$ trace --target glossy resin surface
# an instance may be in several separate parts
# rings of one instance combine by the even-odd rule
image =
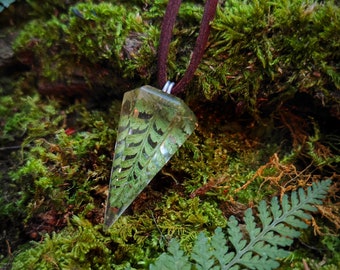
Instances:
[[[151,86],[144,86],[125,93],[122,105],[114,156],[104,223],[106,227],[110,227],[119,217],[168,161],[171,157],[186,140],[195,129],[196,117],[187,105],[180,99],[176,97],[165,93]]]

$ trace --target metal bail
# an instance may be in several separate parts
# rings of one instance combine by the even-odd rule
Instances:
[[[168,94],[171,94],[172,88],[174,87],[175,83],[170,81],[167,81],[162,90],[164,92]]]

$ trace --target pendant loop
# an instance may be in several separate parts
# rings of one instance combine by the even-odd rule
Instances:
[[[170,81],[167,81],[162,90],[164,92],[168,94],[171,94],[172,88],[174,87],[175,83]]]

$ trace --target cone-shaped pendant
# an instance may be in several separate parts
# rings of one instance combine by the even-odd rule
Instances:
[[[187,105],[180,99],[150,86],[144,86],[139,88],[125,93],[122,105],[111,175],[109,191],[105,215],[104,225],[109,228],[119,217],[168,161],[177,150],[186,140],[195,129],[196,117]]]

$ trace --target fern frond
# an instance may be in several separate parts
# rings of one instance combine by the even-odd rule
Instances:
[[[235,217],[231,216],[228,221],[228,238],[227,240],[221,228],[217,228],[214,235],[209,239],[205,234],[200,233],[194,245],[190,259],[179,251],[179,245],[174,246],[172,241],[168,254],[162,254],[156,262],[150,269],[178,269],[175,262],[185,262],[185,267],[190,267],[180,269],[204,269],[211,270],[222,269],[235,270],[244,268],[251,269],[268,270],[277,268],[279,264],[277,260],[288,256],[289,252],[282,248],[293,244],[293,238],[300,236],[298,229],[302,229],[307,227],[304,219],[311,219],[311,215],[305,212],[317,210],[312,204],[321,204],[328,191],[331,181],[327,180],[318,183],[314,183],[306,192],[302,189],[292,192],[291,196],[284,195],[280,205],[277,197],[273,197],[269,206],[264,200],[259,203],[257,216],[260,222],[256,222],[256,219],[251,209],[247,209],[244,218],[246,236],[243,234]],[[227,245],[228,241],[232,245],[232,250]],[[165,265],[174,266],[171,268],[166,268]],[[166,260],[173,262],[167,265]]]
[[[243,239],[243,235],[236,219],[234,216],[231,216],[228,222],[228,228],[229,240],[235,249],[238,254],[246,245],[247,243],[247,241]]]
[[[189,262],[188,257],[184,255],[184,252],[180,249],[180,245],[176,239],[173,239],[169,242],[168,253],[163,253],[157,260],[154,265],[150,265],[150,270],[160,270],[158,269],[167,270],[189,270],[191,269],[191,265]]]
[[[250,209],[246,209],[244,218],[246,225],[246,229],[249,233],[250,239],[252,240],[256,238],[260,232],[261,231],[260,228],[257,228],[256,225],[255,219],[252,213],[252,210]]]
[[[196,269],[199,270],[212,269],[210,268],[214,265],[215,261],[213,257],[213,251],[210,247],[207,237],[201,232],[198,236],[192,251],[191,258],[192,260],[196,262]]]
[[[226,245],[226,241],[224,233],[223,233],[221,228],[217,227],[219,228],[216,228],[215,232],[211,239],[210,244],[212,248],[214,251],[214,256],[217,260],[220,266],[226,265],[233,258],[235,253],[233,252],[228,252],[229,247]]]
[[[270,212],[265,201],[260,201],[258,208],[258,216],[262,224],[261,232],[258,234],[258,228],[254,228],[254,221],[249,218],[249,210],[247,210],[244,220],[246,224],[246,229],[250,239],[246,245],[240,250],[239,245],[235,246],[231,239],[236,235],[230,235],[230,232],[236,232],[237,228],[230,228],[235,226],[235,222],[229,223],[228,231],[230,236],[230,241],[234,246],[237,252],[234,258],[223,269],[228,269],[234,265],[239,264],[254,269],[273,269],[279,266],[275,260],[286,256],[288,254],[281,247],[289,245],[293,242],[291,239],[299,236],[301,234],[294,228],[306,228],[307,224],[300,218],[310,218],[309,214],[298,216],[304,210],[316,210],[311,204],[320,204],[327,193],[331,180],[325,180],[327,181],[317,182],[307,189],[307,194],[302,188],[297,191],[293,191],[290,198],[285,194],[282,199],[282,210],[276,198],[271,201]],[[264,247],[268,252],[264,252],[259,247]],[[252,261],[257,263],[253,265]],[[260,259],[259,255],[263,256]],[[239,240],[239,243],[243,240]]]

